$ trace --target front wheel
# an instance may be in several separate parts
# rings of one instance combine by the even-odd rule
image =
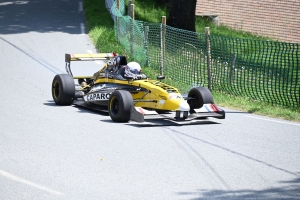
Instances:
[[[109,114],[112,120],[116,122],[127,122],[130,120],[131,116],[131,110],[134,105],[133,101],[132,96],[130,93],[130,92],[122,90],[116,90],[110,95],[108,109],[109,110]]]
[[[195,113],[194,109],[196,109],[200,108],[205,104],[210,103],[214,103],[212,95],[209,89],[204,87],[197,87],[191,89],[188,94],[188,98],[189,97],[191,98],[187,101],[190,106],[190,113]]]
[[[74,80],[72,76],[68,74],[57,74],[53,79],[51,91],[52,91],[52,95],[54,102],[58,105],[70,105],[73,103],[75,95],[75,85]]]

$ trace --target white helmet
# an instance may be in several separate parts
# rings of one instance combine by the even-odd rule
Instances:
[[[129,62],[125,67],[125,71],[124,76],[125,78],[129,78],[138,79],[138,78],[141,73],[142,72],[141,67],[137,62]]]

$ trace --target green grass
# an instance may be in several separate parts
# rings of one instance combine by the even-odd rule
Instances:
[[[161,23],[162,19],[162,16],[166,16],[166,9],[164,8],[155,7],[153,1],[145,0],[140,0],[138,1],[134,1],[135,9],[135,20],[145,21],[146,22]],[[126,2],[128,2],[127,0]],[[127,6],[127,3],[126,4]]]
[[[127,53],[121,45],[117,43],[114,31],[114,23],[109,13],[106,9],[104,0],[100,1],[94,0],[85,0],[84,3],[85,19],[85,23],[90,37],[99,52],[116,52],[120,54],[127,55]]]
[[[300,111],[299,107],[297,108],[288,108],[283,106],[273,105],[266,103],[258,101],[254,101],[248,98],[232,96],[228,95],[229,94],[217,93],[213,92],[213,96],[216,103],[217,101],[217,105],[242,111],[271,117],[275,118],[288,120],[293,121],[300,122]]]
[[[269,38],[257,35],[255,35],[249,32],[246,32],[238,30],[234,30],[225,26],[221,25],[218,26],[212,23],[207,19],[200,17],[196,17],[196,32],[203,33],[205,32],[205,27],[209,27],[210,29],[210,33],[216,35],[221,36],[225,36],[237,38],[253,39],[268,40],[272,40]]]
[[[133,59],[130,54],[126,51],[124,47],[117,42],[114,31],[114,23],[109,13],[106,9],[104,0],[101,1],[97,0],[85,0],[84,2],[86,25],[89,35],[99,52],[116,52],[122,55],[127,55],[129,62]],[[238,110],[251,113],[294,121],[300,122],[300,107],[290,108],[282,106],[273,105],[258,101],[254,101],[248,98],[234,96],[219,92],[213,92],[213,96],[216,103],[221,106]],[[135,18],[138,20],[159,23],[161,22],[161,16],[166,15],[164,8],[154,8],[154,0],[142,0],[140,1],[135,1]],[[259,39],[270,40],[264,37],[253,35],[252,34],[233,30],[226,27],[217,27],[204,20],[197,18],[197,23],[196,28],[198,32],[204,32],[205,27],[209,26],[212,34],[235,37],[240,38]],[[168,77],[164,81],[164,82],[180,89],[180,91],[185,91],[191,86],[183,84],[177,82]],[[144,67],[143,70],[149,77],[154,78],[158,75],[158,71],[148,67]]]

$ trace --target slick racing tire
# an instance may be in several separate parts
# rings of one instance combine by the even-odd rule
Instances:
[[[195,113],[194,109],[197,109],[202,107],[204,103],[205,104],[210,103],[214,103],[212,95],[209,89],[208,89],[204,87],[195,87],[197,88],[193,88],[189,91],[188,96],[188,97],[192,98],[187,101],[190,106],[190,113]]]
[[[131,116],[131,110],[134,105],[132,96],[130,93],[130,92],[123,90],[115,90],[110,96],[109,100],[109,104],[108,108],[109,114],[112,120],[116,122],[127,122],[130,120]]]
[[[52,92],[52,96],[54,101],[57,105],[70,105],[73,103],[75,95],[75,85],[74,80],[72,76],[68,74],[59,74],[55,76],[52,83],[52,89],[51,87]]]

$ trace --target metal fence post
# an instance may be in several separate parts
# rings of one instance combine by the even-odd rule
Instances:
[[[148,40],[149,30],[149,26],[144,24],[143,26],[144,28],[144,46],[146,57],[146,66],[149,66],[149,62],[148,47]]]
[[[116,27],[117,31],[116,29],[117,35],[117,41],[120,42],[119,39],[119,35],[120,25],[119,18],[120,17],[116,16]],[[120,12],[120,0],[117,0],[117,8]]]
[[[207,67],[208,83],[208,88],[211,92],[212,91],[211,76],[211,54],[210,37],[210,31],[209,27],[205,27],[206,39],[206,49],[207,63]]]
[[[134,30],[133,32],[134,28],[134,17],[135,19],[134,12],[134,4],[131,4],[130,7],[130,13],[131,11],[130,15],[131,17],[130,32],[130,50],[131,54],[133,54],[133,50],[134,34]]]
[[[127,15],[131,16],[131,8],[132,0],[129,0],[128,5]]]
[[[230,69],[229,77],[230,85],[234,84],[233,83],[235,68],[235,66],[237,54],[236,52],[233,56],[233,57]]]
[[[162,76],[164,73],[164,67],[165,51],[165,42],[166,26],[166,16],[162,16],[161,31],[161,64],[160,71]]]

